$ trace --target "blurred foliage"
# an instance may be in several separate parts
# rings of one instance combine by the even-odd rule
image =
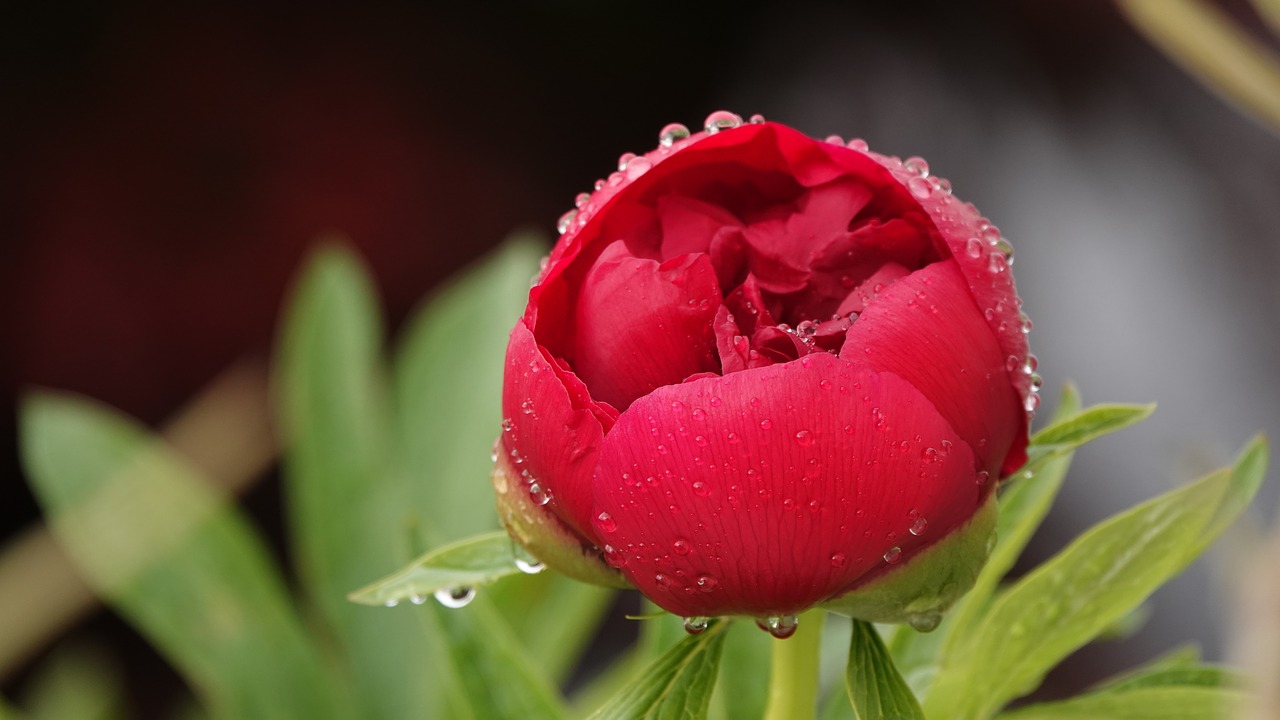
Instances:
[[[182,718],[625,718],[756,717],[766,703],[769,657],[779,643],[745,622],[719,620],[698,636],[685,636],[679,619],[664,615],[640,623],[640,641],[605,667],[585,668],[569,698],[563,693],[615,594],[554,575],[515,573],[516,551],[497,533],[487,477],[489,446],[498,432],[502,365],[507,330],[518,315],[541,249],[536,240],[515,239],[440,292],[410,321],[392,363],[387,363],[377,298],[364,266],[340,244],[320,248],[300,278],[283,318],[273,376],[276,416],[284,435],[285,495],[295,587],[235,503],[151,431],[91,401],[56,392],[33,393],[22,406],[24,461],[53,531],[101,597],[136,626],[188,681],[200,705],[177,711]],[[1075,649],[1124,625],[1147,596],[1199,554],[1241,512],[1261,482],[1267,461],[1265,442],[1254,440],[1235,465],[1101,523],[1044,565],[1011,583],[1003,578],[1047,512],[1078,445],[1146,418],[1151,407],[1108,405],[1086,408],[1069,388],[1054,419],[1032,439],[1031,462],[1001,493],[1000,541],[976,586],[934,633],[834,621],[814,637],[824,643],[822,718],[897,717],[923,708],[935,717],[989,718],[1035,687],[1046,671]],[[1235,676],[1178,654],[1070,701],[1024,706],[1008,717],[1156,717],[1133,709],[1183,707],[1190,717],[1219,717],[1241,697]],[[25,716],[0,705],[0,717],[120,717],[118,686],[108,664],[73,648],[50,656],[22,703]]]

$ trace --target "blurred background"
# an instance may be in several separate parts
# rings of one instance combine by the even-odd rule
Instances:
[[[1075,380],[1088,401],[1160,402],[1149,422],[1082,450],[1058,505],[1027,556],[1042,560],[1089,524],[1229,461],[1251,433],[1280,431],[1280,385],[1274,377],[1280,352],[1280,138],[1178,69],[1105,1],[855,3],[747,0],[731,4],[558,1],[421,4],[379,0],[344,9],[241,3],[183,5],[135,0],[113,3],[30,3],[7,6],[0,28],[0,419],[0,536],[16,543],[40,517],[17,462],[14,406],[24,387],[38,385],[84,392],[159,427],[222,371],[245,357],[266,358],[288,283],[318,236],[348,237],[374,269],[392,330],[437,283],[520,227],[554,234],[554,220],[625,152],[646,152],[668,121],[695,125],[716,108],[764,115],[817,136],[861,137],[885,154],[922,156],[1015,241],[1017,282],[1035,326],[1031,339],[1046,380],[1047,411],[1060,384]],[[1041,696],[1058,697],[1188,639],[1202,644],[1209,658],[1227,658],[1231,597],[1230,557],[1245,541],[1237,534],[1154,598],[1146,627],[1128,640],[1084,649],[1049,680]],[[166,717],[189,691],[149,646],[108,610],[90,610],[1,669],[0,693],[20,696],[37,661],[67,640],[89,642],[122,671],[133,717]],[[279,484],[268,469],[242,500],[264,527],[280,535]],[[1249,2],[1216,3],[1264,44],[1277,45]],[[1274,481],[1254,506],[1260,524],[1280,503]]]

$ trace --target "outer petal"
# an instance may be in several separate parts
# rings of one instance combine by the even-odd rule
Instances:
[[[577,333],[572,365],[596,398],[621,408],[657,387],[680,382],[691,375],[719,368],[712,322],[721,302],[720,290],[710,259],[706,254],[684,255],[661,264],[652,260],[624,257],[602,260],[587,274],[576,314]]]
[[[521,321],[513,329],[508,346],[503,396],[504,430],[499,449],[510,459],[512,472],[523,484],[523,491],[534,496],[539,503],[544,498],[550,498],[543,507],[583,538],[595,544],[595,538],[588,519],[590,515],[590,478],[605,429],[598,416],[609,417],[611,409],[584,406],[581,393],[571,393],[537,344],[525,323]]]
[[[972,452],[914,387],[896,376],[855,366],[823,352],[791,362],[658,389],[623,413],[602,446],[593,483],[595,526],[608,557],[649,597],[669,611],[684,615],[770,615],[798,611],[843,591],[889,561],[902,561],[969,518],[993,485],[976,483]]]
[[[1009,382],[1002,351],[978,307],[974,303],[965,280],[955,262],[950,260],[929,265],[888,286],[862,313],[847,334],[840,356],[878,370],[895,372],[922,392],[965,441],[975,450],[981,469],[998,476],[1006,457],[1027,422],[1017,392]]]

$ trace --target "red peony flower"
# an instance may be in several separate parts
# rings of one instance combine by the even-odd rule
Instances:
[[[527,310],[510,335],[503,402],[505,419],[494,477],[504,524],[518,541],[551,567],[584,580],[635,586],[660,606],[683,617],[745,615],[766,618],[775,635],[789,632],[788,616],[821,602],[871,620],[916,620],[925,627],[973,580],[993,525],[994,482],[1022,465],[1037,382],[1009,266],[1009,248],[996,229],[915,157],[904,162],[869,152],[863,142],[817,141],[781,125],[720,112],[709,117],[706,131],[692,135],[680,124],[664,128],[658,149],[642,156],[623,155],[616,171],[560,220],[562,235],[530,293]]]

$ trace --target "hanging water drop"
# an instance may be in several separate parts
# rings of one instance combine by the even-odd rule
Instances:
[[[785,639],[791,637],[795,632],[798,626],[798,617],[794,614],[789,614],[778,616],[771,616],[762,620],[756,620],[757,626],[769,633],[774,637],[778,639]]]
[[[410,595],[410,602],[415,605],[422,605],[427,601],[427,597],[423,595],[418,594]]]
[[[710,622],[709,618],[701,616],[692,616],[684,618],[683,625],[685,631],[691,635],[697,635],[706,630]]]
[[[901,559],[902,551],[900,547],[894,546],[884,553],[883,558],[884,561],[889,564],[895,564]]]
[[[714,134],[724,130],[736,128],[742,125],[743,121],[740,115],[724,110],[714,112],[708,115],[704,122],[704,129],[709,134]]]
[[[935,612],[927,612],[923,613],[915,613],[908,616],[908,623],[912,628],[918,632],[925,633],[935,630],[940,624],[942,617],[941,613]]]
[[[531,575],[540,573],[546,568],[542,562],[534,560],[532,561],[517,557],[514,561],[515,565],[520,572]]]
[[[446,607],[455,609],[464,607],[474,599],[476,593],[474,588],[466,586],[463,587],[442,589],[435,592],[434,596],[437,602]]]
[[[679,123],[672,123],[663,127],[659,134],[659,144],[663,147],[671,147],[676,142],[690,137],[690,131],[686,125]]]
[[[389,608],[396,607],[399,603],[399,599],[389,599],[384,602],[384,606]]]

